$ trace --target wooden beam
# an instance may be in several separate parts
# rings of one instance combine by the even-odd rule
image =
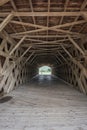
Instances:
[[[62,28],[60,27],[64,28],[62,27],[68,27],[69,26],[81,24],[86,23],[86,21],[84,20],[79,20],[79,21],[67,23],[62,24],[58,25],[57,25],[51,28]],[[10,20],[10,22],[11,22],[11,21]]]
[[[54,43],[63,42],[63,41],[69,41],[69,39],[66,39],[64,40],[65,39],[57,40],[55,41],[54,40],[49,42],[49,41],[39,40],[39,39],[32,39],[30,38],[28,39],[26,38],[26,40],[33,41],[33,43],[31,43],[33,46],[34,44],[54,44]],[[78,39],[78,38],[74,38],[74,39]],[[21,39],[21,38],[18,38],[18,39]],[[29,44],[30,45],[30,43]],[[27,37],[27,36],[26,36]],[[35,42],[35,43],[34,43]],[[27,45],[28,45],[28,44]]]
[[[84,19],[87,21],[87,13],[85,12],[82,14]]]
[[[69,2],[69,0],[66,0],[64,6],[64,12],[66,12],[67,6]],[[60,20],[59,25],[61,25],[64,17],[63,15]]]
[[[10,44],[15,45],[16,43],[16,41],[11,37],[9,35],[4,29],[1,33],[0,31],[0,34],[4,40],[5,38],[7,42],[8,41]]]
[[[34,57],[34,60],[32,57],[33,61],[28,64],[32,65],[36,62],[37,56],[36,54]]]
[[[66,48],[61,44],[60,44],[63,49],[66,53],[67,55],[68,53],[68,55],[72,60],[73,57],[72,56]]]
[[[45,29],[41,28],[43,29],[38,29],[27,31],[20,32],[16,33],[10,34],[10,36],[22,35],[26,34],[25,35],[32,33],[41,32],[41,31],[45,31],[47,29]]]
[[[16,11],[17,13],[17,8],[15,4],[15,1],[13,0],[11,0],[11,4],[15,12]],[[22,19],[18,16],[19,21],[22,22]],[[24,30],[25,32],[26,30],[26,29],[22,24],[22,26]]]
[[[80,20],[75,22],[66,23],[59,25],[53,26],[55,27],[49,27],[52,28],[56,28],[67,27],[72,25],[76,25],[86,23],[86,21],[84,20]],[[14,20],[11,20],[10,23],[12,23],[25,26],[28,26],[31,27],[29,26],[34,27],[40,28],[45,27],[47,26],[43,26],[35,24],[23,22],[18,21]],[[0,19],[2,21],[4,19]]]
[[[31,60],[30,60],[29,64],[33,64],[32,63],[34,60],[36,56],[35,54]]]
[[[68,37],[71,42],[80,52],[81,53],[83,54],[81,55],[85,55],[85,53],[80,47],[73,39],[73,37],[72,39],[69,35]]]
[[[66,33],[65,35],[47,35],[49,36],[45,35],[26,35],[26,37],[33,38],[48,38],[46,37],[50,38],[59,37],[63,37],[61,38],[67,37]],[[19,35],[21,36],[12,36],[10,37],[18,39],[22,37],[24,35]],[[74,37],[75,37],[75,36],[74,35]]]
[[[85,8],[87,4],[87,0],[83,0],[83,3],[82,3],[79,11],[82,12]],[[79,18],[79,16],[77,16],[74,21],[77,21]],[[73,26],[73,25],[68,29],[71,30],[72,30]],[[84,16],[84,13],[83,12],[82,16],[85,20]]]
[[[48,14],[50,11],[50,0],[48,0]],[[49,27],[49,16],[47,16],[47,27]],[[47,31],[47,36],[48,34],[48,29]]]
[[[66,58],[58,51],[56,52],[63,58],[65,62],[67,62]]]
[[[27,31],[20,32],[16,33],[10,34],[10,36],[22,35],[26,34],[25,35],[38,32],[50,30],[63,33],[68,34],[77,35],[81,35],[79,36],[83,35],[81,36],[85,35],[77,32],[67,31],[69,30],[58,29],[50,27],[43,27],[42,29],[38,29]]]
[[[25,39],[25,35],[16,45],[9,54],[10,55],[14,54],[13,53],[20,45],[24,40]]]
[[[74,64],[78,65],[78,67],[82,69],[85,76],[87,77],[87,70],[86,69],[79,61],[75,60],[75,59],[65,47],[61,44],[60,44],[63,49],[70,58],[72,62],[73,60]]]
[[[0,44],[0,50],[4,50],[3,49],[6,43],[6,39],[4,38]]]
[[[10,21],[13,17],[13,13],[10,13],[4,20],[0,25],[0,33]]]
[[[41,51],[39,50],[44,51],[51,50],[49,51],[53,50],[54,51],[58,49],[59,48],[47,48],[43,47],[45,48],[40,47],[39,46],[37,50],[37,47],[33,49],[36,49],[36,51]]]
[[[64,12],[66,12],[67,6],[69,2],[69,0],[65,0],[64,8]],[[59,24],[60,25],[61,25],[63,21],[64,16],[62,16],[60,20],[59,22],[58,20]],[[58,35],[58,34],[59,33],[55,34]],[[55,39],[56,41],[56,38]]]
[[[20,17],[25,16],[23,17],[27,16],[25,17],[34,16],[40,16],[38,17],[43,16],[58,16],[56,17],[61,16],[83,16],[83,14],[87,13],[87,11],[79,11],[81,12],[78,11],[76,12],[14,12],[14,16],[22,16]],[[8,15],[10,13],[8,12],[3,12],[5,13],[0,13],[0,16],[4,17]]]
[[[43,49],[45,50],[31,50],[30,52],[34,51],[36,52],[34,53],[39,52],[40,54],[44,52],[46,53],[50,53],[50,52],[54,53],[54,50],[49,50],[51,49],[47,50]],[[58,49],[56,49],[55,51],[56,53]]]
[[[14,16],[28,16],[26,17],[31,16],[80,16],[85,12],[87,11],[83,11],[81,12],[14,12]]]
[[[26,64],[35,52],[33,51],[26,60],[24,64]]]
[[[11,0],[0,0],[0,6],[2,6]]]
[[[32,13],[34,13],[32,2],[33,1],[29,0],[29,2]],[[34,25],[36,23],[35,20],[35,18],[33,14],[32,16]]]
[[[83,74],[84,72],[84,74],[87,78],[87,70],[79,61],[75,60],[75,59],[69,52],[62,44],[61,46],[66,53],[67,55],[68,53],[68,57],[69,56],[71,61],[79,67],[82,71]],[[78,80],[79,85],[82,89],[85,94],[85,92],[84,87],[82,83],[80,82],[81,80],[78,76],[76,72],[75,71],[71,71],[77,75],[77,78],[79,78],[79,82]],[[72,66],[71,68],[73,69]]]
[[[58,62],[59,60],[58,64],[60,62],[62,65],[63,61],[56,55],[54,55],[56,58]]]
[[[57,25],[52,27],[48,27],[34,24],[28,23],[24,23],[29,26],[29,25],[35,27],[35,28],[39,28],[41,29],[36,29],[34,30],[21,32],[13,34],[11,34],[11,36],[16,35],[22,35],[32,33],[39,32],[37,31],[41,32],[39,31],[45,31],[50,30],[64,33],[73,34],[75,35],[76,33],[78,35],[80,33],[75,32],[71,32],[67,30],[59,29],[60,27],[64,27],[69,26],[73,24],[78,24],[76,23],[80,24],[85,22],[87,21],[83,20],[79,22],[75,22],[71,24],[72,23],[68,23],[61,25]],[[16,21],[11,22],[14,23],[18,24],[20,23]],[[23,24],[23,22],[19,22],[21,23]]]
[[[24,57],[25,54],[30,50],[32,46],[29,46],[26,50],[20,57],[20,58]]]

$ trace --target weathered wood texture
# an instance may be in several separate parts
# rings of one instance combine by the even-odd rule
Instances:
[[[13,50],[15,47],[16,46],[9,43],[7,43],[7,41],[3,39],[1,39],[0,54],[0,90],[4,89],[3,90],[3,92],[6,93],[10,92],[12,90],[17,86],[20,84],[27,83],[25,82],[29,81],[32,76],[32,73],[34,76],[34,72],[31,73],[31,72],[30,73],[31,75],[29,76],[29,71],[30,71],[32,71],[32,68],[30,67],[31,69],[30,70],[28,69],[29,65],[28,67],[25,62],[25,65],[24,63],[26,59],[26,57],[24,57],[25,55],[27,52],[27,50],[25,54],[25,52],[20,48],[20,50],[17,46],[16,50],[13,51]],[[28,51],[30,49],[29,47]],[[20,42],[19,40],[19,42],[18,45]]]
[[[65,56],[63,57],[67,57],[66,60],[67,60],[64,64],[60,65],[59,66],[57,69],[57,70],[56,74],[63,79],[71,84],[79,90],[86,94],[87,94],[87,63],[86,54],[84,50],[85,56],[84,58],[84,55],[82,56],[79,50],[78,51],[75,47],[71,47],[73,48],[70,48],[67,50],[64,48],[66,52]],[[87,43],[84,43],[83,46],[83,48],[85,48],[85,44]],[[80,43],[78,44],[82,45]],[[78,41],[80,42],[82,41]]]
[[[59,1],[55,0],[54,1],[50,0],[46,1],[42,0],[22,0],[24,1],[18,0],[1,0],[0,3],[0,59],[0,83],[1,81],[0,88],[1,92],[3,87],[5,92],[9,92],[13,87],[16,84],[24,82],[27,77],[27,73],[32,70],[32,72],[29,72],[30,74],[34,72],[35,75],[39,64],[44,63],[48,63],[53,65],[56,70],[54,71],[60,70],[57,75],[62,77],[64,80],[64,75],[65,75],[66,80],[71,83],[78,87],[82,92],[87,93],[87,86],[86,88],[87,82],[87,40],[86,36],[87,32],[87,0],[67,0],[63,1],[63,0]],[[67,72],[62,72],[63,68]],[[34,67],[36,67],[36,72],[34,68]]]

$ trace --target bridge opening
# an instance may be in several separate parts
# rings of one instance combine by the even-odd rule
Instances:
[[[48,66],[43,66],[39,68],[39,75],[52,75],[52,68]]]

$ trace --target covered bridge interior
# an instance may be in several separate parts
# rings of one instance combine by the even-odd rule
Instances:
[[[85,115],[84,119],[87,126],[87,114],[84,109],[87,108],[87,97],[85,96],[87,93],[87,0],[0,0],[0,97],[1,97],[7,94],[8,95],[15,92],[16,96],[21,90],[18,88],[20,88],[26,84],[28,84],[27,87],[22,88],[22,91],[24,91],[24,95],[28,95],[27,90],[29,87],[33,91],[34,87],[28,86],[34,76],[38,75],[38,71],[39,67],[44,66],[48,66],[52,68],[52,75],[56,77],[57,84],[61,84],[60,82],[65,82],[72,86],[72,92],[70,85],[67,89],[67,85],[63,86],[63,92],[61,96],[65,93],[67,98],[67,93],[72,95],[71,98],[76,98],[72,101],[77,101],[76,105],[78,104],[78,100],[81,100],[81,104],[83,105],[83,109],[84,112],[82,116]],[[71,129],[70,125],[66,128],[60,124],[59,126],[56,126],[55,122],[53,122],[55,127],[51,129],[50,123],[47,124],[50,126],[46,126],[46,124],[39,126],[38,124],[37,128],[27,126],[23,129],[19,125],[15,128],[13,130],[17,130],[17,128],[22,130],[55,130],[59,128],[62,130],[74,130],[73,124]],[[57,91],[61,90],[62,93],[62,88],[60,88],[56,84],[56,87],[51,87],[52,84],[50,84],[50,89]],[[80,121],[78,129],[75,129],[76,130],[87,130],[81,126],[81,122]],[[0,130],[7,130],[7,127],[0,125],[2,126]],[[45,76],[44,82],[46,86],[46,77],[49,78],[49,76]],[[0,115],[0,123],[1,121],[1,116],[4,120],[5,117]],[[39,90],[42,90],[37,87],[37,90],[39,95]],[[49,91],[49,87],[43,92]],[[58,106],[54,106],[55,112]],[[79,105],[75,110],[80,109]],[[26,98],[28,101],[31,96]],[[68,99],[64,99],[63,103],[67,100]],[[9,127],[9,130],[13,129],[12,128]],[[4,106],[2,103],[2,109]],[[51,122],[49,118],[48,122]],[[63,80],[59,80],[59,78],[62,79]],[[84,101],[82,104],[82,99]],[[30,119],[33,120],[34,125],[34,119]],[[67,90],[70,89],[70,91]],[[36,84],[36,79],[35,82]],[[55,114],[56,116],[56,111]],[[8,115],[11,116],[13,115]]]

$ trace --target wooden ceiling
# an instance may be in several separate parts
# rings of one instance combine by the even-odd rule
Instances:
[[[61,53],[63,49],[63,46],[68,49],[73,46],[73,45],[77,47],[81,53],[84,53],[80,47],[77,43],[86,36],[87,32],[87,0],[0,0],[0,24],[1,22],[0,28],[0,32],[3,33],[3,29],[9,37],[13,42],[13,43],[17,43],[15,47],[13,48],[15,49],[19,46],[25,50],[25,49],[30,47],[31,46],[30,52],[34,52],[36,55],[55,54],[59,49]],[[10,54],[12,53],[11,51]]]

